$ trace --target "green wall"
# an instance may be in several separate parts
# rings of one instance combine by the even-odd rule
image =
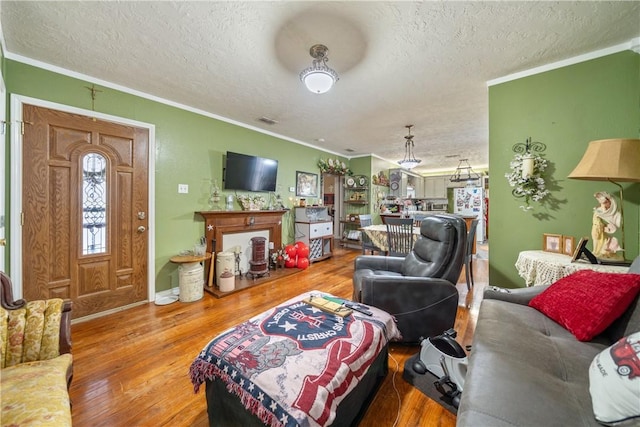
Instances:
[[[490,241],[490,284],[508,287],[524,287],[524,280],[519,277],[514,265],[521,250],[541,249],[543,233],[566,234],[577,238],[590,235],[592,210],[597,204],[593,196],[596,191],[607,191],[617,196],[617,187],[610,183],[567,179],[568,175],[578,163],[591,140],[613,138],[638,138],[640,127],[640,56],[630,50],[490,87],[489,92],[489,150],[491,181],[489,219]],[[544,157],[550,162],[546,172],[547,187],[552,191],[551,198],[541,205],[533,202],[534,211],[525,212],[518,207],[524,203],[511,196],[511,189],[504,175],[510,171],[509,164],[514,155],[511,147],[516,143],[523,143],[528,136],[547,145]],[[624,188],[625,237],[628,260],[638,255],[640,239],[640,183],[625,183]]]
[[[191,249],[204,231],[204,222],[194,215],[195,211],[208,210],[209,182],[215,178],[222,187],[222,169],[223,155],[228,150],[270,158],[276,158],[279,162],[277,184],[285,205],[290,208],[296,193],[290,193],[288,188],[295,185],[295,171],[302,171],[319,173],[317,163],[320,158],[337,157],[331,154],[161,103],[108,88],[97,86],[100,91],[95,99],[95,111],[138,121],[154,124],[156,128],[155,177],[155,279],[157,291],[169,289],[171,285],[170,277],[177,267],[169,261],[170,257],[185,249]],[[18,62],[5,59],[3,65],[4,75],[8,94],[17,94],[84,109],[91,110],[90,83]],[[283,217],[283,242],[293,242],[293,220],[291,212]],[[189,184],[189,194],[177,194],[177,184]],[[7,186],[10,179],[7,168]],[[8,145],[7,160],[10,154]]]

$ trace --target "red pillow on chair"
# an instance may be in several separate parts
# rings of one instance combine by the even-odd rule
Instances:
[[[591,270],[581,270],[557,281],[530,301],[529,306],[533,307],[558,323],[568,330],[580,341],[588,341],[605,330],[611,323],[623,314],[634,299],[640,290],[640,274],[623,274],[598,272]]]

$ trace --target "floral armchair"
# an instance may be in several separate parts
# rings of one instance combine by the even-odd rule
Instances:
[[[70,329],[71,301],[59,299],[40,300],[27,302],[23,300],[14,301],[10,278],[0,271],[1,288],[0,293],[0,367],[2,404],[0,417],[2,425],[71,425],[70,401],[68,391],[72,376],[72,363]]]

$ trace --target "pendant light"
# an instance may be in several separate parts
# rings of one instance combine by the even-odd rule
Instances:
[[[422,161],[415,158],[414,151],[413,153],[414,148],[413,135],[411,135],[411,129],[414,125],[407,125],[405,126],[408,130],[408,135],[405,136],[405,155],[403,159],[397,163],[404,168],[411,169],[417,166]]]

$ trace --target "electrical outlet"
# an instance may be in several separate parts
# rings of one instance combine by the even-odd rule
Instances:
[[[289,187],[289,191],[291,192],[295,192],[295,187],[291,186],[293,187]]]
[[[188,184],[178,184],[178,193],[182,194],[186,194],[189,192],[189,188]]]

